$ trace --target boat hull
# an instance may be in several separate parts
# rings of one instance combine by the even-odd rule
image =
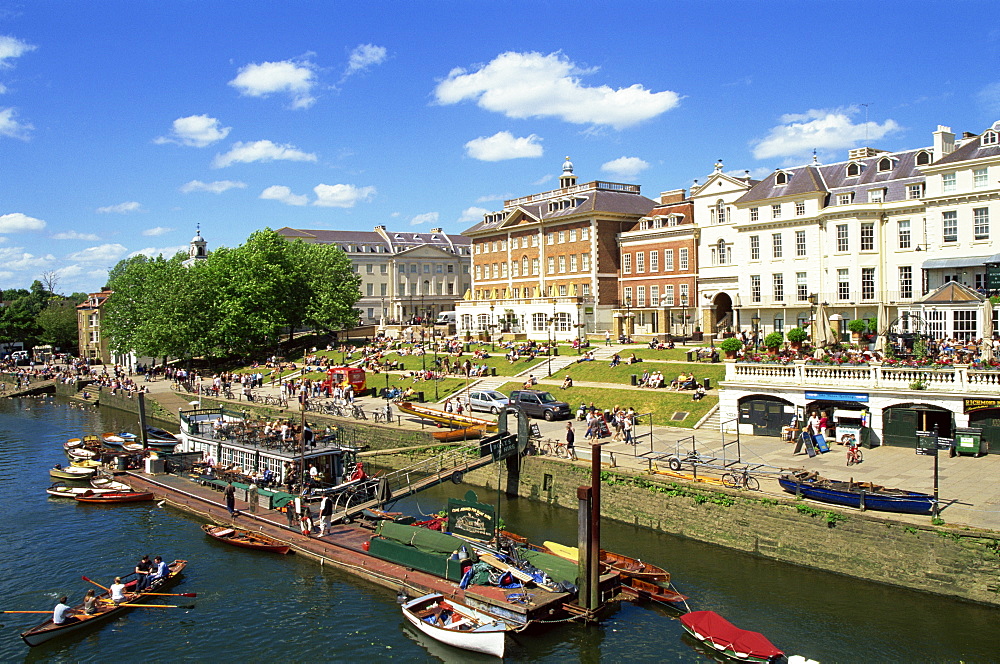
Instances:
[[[508,629],[506,625],[498,622],[492,617],[450,600],[447,602],[455,614],[481,622],[482,626],[466,631],[437,626],[420,618],[420,612],[442,601],[444,596],[438,594],[431,594],[410,601],[403,605],[402,612],[409,623],[426,635],[442,643],[458,648],[502,658],[505,650],[505,633]]]
[[[760,633],[744,630],[734,626],[721,616],[711,611],[698,611],[685,614],[679,618],[685,631],[707,649],[736,661],[763,664],[779,661],[784,658],[784,653],[776,647]]]
[[[241,529],[214,525],[215,524],[205,524],[201,526],[205,533],[216,540],[234,546],[254,550],[280,554],[284,555],[290,553],[291,547],[265,535]]]
[[[432,437],[436,440],[443,442],[449,442],[480,438],[484,431],[484,427],[478,426],[473,426],[460,429],[432,433]]]
[[[116,504],[138,502],[145,502],[154,500],[154,494],[147,492],[121,492],[113,491],[113,492],[91,495],[79,495],[74,498],[79,502],[83,502],[93,504]]]
[[[108,493],[114,491],[111,489],[102,489],[83,487],[71,487],[54,485],[45,490],[51,496],[62,498],[73,499],[78,496],[88,494],[99,495],[103,493]]]
[[[49,470],[50,477],[65,480],[86,480],[90,478],[96,473],[96,469],[92,468],[74,467],[58,469],[53,468]]]
[[[401,412],[444,424],[461,425],[468,427],[482,427],[485,432],[494,432],[498,430],[496,423],[486,419],[451,413],[407,402],[403,402],[396,405]]]
[[[898,495],[891,495],[865,492],[864,497],[864,508],[870,510],[915,514],[929,514],[933,511],[934,499],[932,495],[913,492],[902,492]],[[784,490],[790,493],[795,493],[820,502],[857,508],[862,508],[862,496],[860,491],[849,491],[820,486],[811,481],[780,477],[778,482]]]

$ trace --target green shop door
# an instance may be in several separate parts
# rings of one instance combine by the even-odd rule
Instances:
[[[904,407],[886,409],[883,414],[883,438],[882,443],[889,446],[910,447],[915,447],[917,424],[917,412]]]
[[[785,402],[762,400],[745,401],[740,407],[741,413],[740,424],[753,424],[753,435],[766,436],[780,436],[782,428],[792,416],[784,414]]]
[[[985,409],[973,411],[969,414],[969,426],[983,428],[982,438],[988,442],[988,452],[991,454],[1000,454],[1000,409]]]

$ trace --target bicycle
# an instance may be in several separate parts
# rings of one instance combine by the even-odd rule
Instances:
[[[849,466],[862,463],[863,459],[863,455],[858,445],[847,443],[847,466]]]
[[[723,485],[729,488],[744,488],[754,491],[760,490],[760,485],[758,480],[752,476],[746,467],[741,471],[729,472],[722,476]]]
[[[352,416],[356,419],[362,419],[366,420],[368,419],[366,415],[362,406],[358,404],[354,404],[352,408]]]
[[[563,442],[550,439],[546,439],[539,447],[539,451],[544,455],[550,455],[559,458],[570,458],[570,453],[565,443]]]

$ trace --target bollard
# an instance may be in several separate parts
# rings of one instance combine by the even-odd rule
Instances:
[[[631,374],[630,378],[630,382],[631,386],[637,386],[638,382],[638,376],[635,374]]]
[[[703,382],[705,390],[710,390],[711,388],[711,379],[709,378],[705,378]]]

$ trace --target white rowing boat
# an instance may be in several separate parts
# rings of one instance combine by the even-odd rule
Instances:
[[[445,599],[442,594],[430,594],[409,601],[402,606],[403,615],[416,628],[431,638],[451,646],[502,658],[504,654],[505,644],[505,632],[509,629],[508,625],[495,618],[454,601]]]

